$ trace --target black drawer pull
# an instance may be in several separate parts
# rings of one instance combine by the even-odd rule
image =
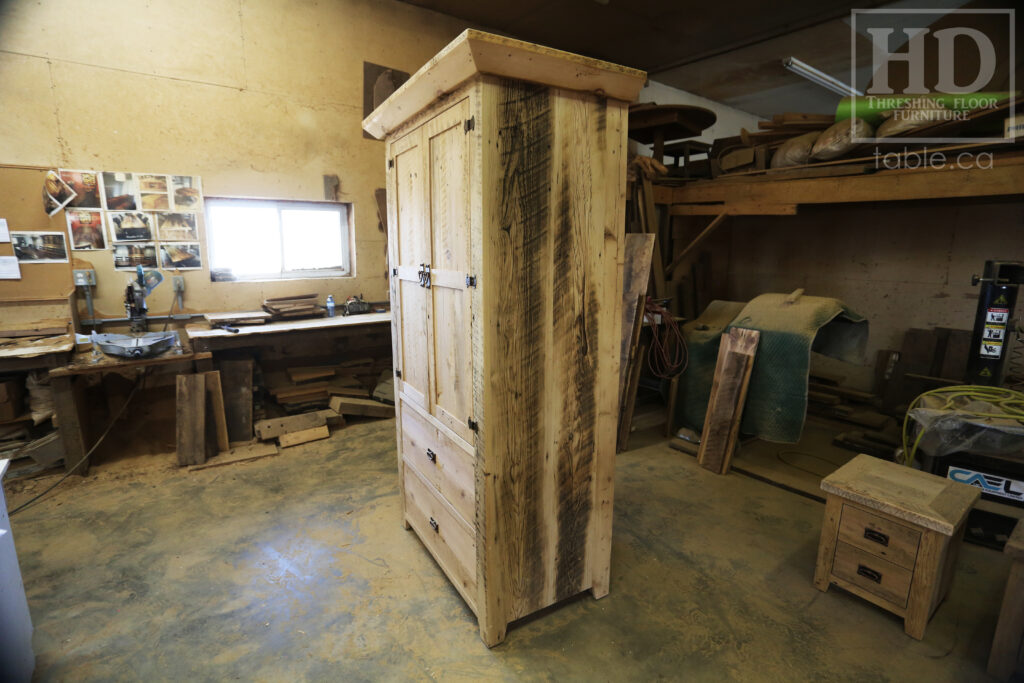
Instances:
[[[436,463],[436,457],[437,457],[435,452],[428,448],[426,450],[426,455],[429,461],[433,463]]]
[[[435,533],[439,533],[439,525],[435,519],[431,517],[429,520],[429,523],[431,527],[435,532]]]
[[[881,583],[882,577],[881,573],[875,570],[869,568],[863,565],[858,565],[857,574],[866,578],[876,583]]]
[[[883,533],[868,528],[864,528],[864,538],[866,539],[887,547],[889,544],[889,536]]]

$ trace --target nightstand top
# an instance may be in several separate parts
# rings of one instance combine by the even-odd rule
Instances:
[[[948,535],[953,535],[981,494],[977,488],[861,453],[848,463],[821,481],[821,488],[827,492],[916,525]]]

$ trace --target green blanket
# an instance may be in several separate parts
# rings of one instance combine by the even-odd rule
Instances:
[[[700,432],[703,425],[722,332],[732,326],[758,330],[761,334],[752,372],[740,431],[773,442],[794,443],[800,440],[806,412],[810,356],[812,351],[849,362],[855,362],[863,358],[868,336],[868,322],[835,298],[764,294],[747,303],[713,301],[697,320],[687,324],[683,328],[689,351],[689,365],[680,380],[676,419],[681,424]]]

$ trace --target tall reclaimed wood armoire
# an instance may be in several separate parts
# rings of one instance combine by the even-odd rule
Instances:
[[[490,647],[503,640],[508,623],[588,589],[599,599],[609,591],[615,441],[617,419],[628,103],[635,99],[646,78],[643,72],[469,29],[432,59],[363,122],[364,130],[386,141],[389,252],[400,482],[405,526],[413,529],[478,618],[482,640]]]

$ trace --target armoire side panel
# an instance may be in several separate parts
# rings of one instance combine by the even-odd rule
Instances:
[[[482,315],[486,373],[484,470],[489,474],[481,484],[487,488],[482,512],[484,547],[477,550],[487,591],[502,590],[502,600],[487,599],[487,607],[512,621],[591,587],[593,568],[603,563],[590,552],[600,548],[592,540],[597,519],[594,482],[599,472],[607,472],[615,442],[606,423],[615,419],[617,397],[603,387],[605,377],[617,378],[617,343],[619,296],[614,296],[622,228],[608,215],[610,190],[614,207],[620,175],[610,171],[606,156],[621,145],[621,128],[608,129],[609,109],[623,106],[595,96],[547,88],[522,82],[484,78],[484,150],[493,149],[483,163],[484,221],[484,272],[497,289],[485,289]]]

